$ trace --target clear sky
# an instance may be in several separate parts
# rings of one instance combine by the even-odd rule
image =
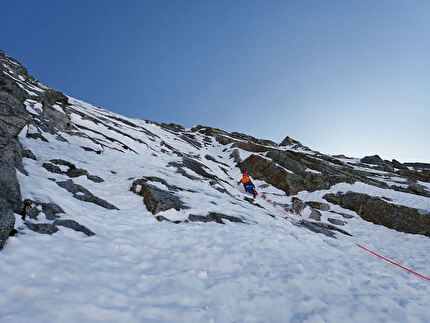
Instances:
[[[377,153],[383,158],[404,161],[430,161],[430,1],[305,1],[238,1],[179,1],[41,0],[15,1],[1,1],[0,49],[23,63],[37,79],[72,96],[126,116],[162,122],[173,122],[189,127],[199,124],[209,125],[231,131],[238,131],[279,142],[287,135],[323,153],[339,153],[359,157]]]

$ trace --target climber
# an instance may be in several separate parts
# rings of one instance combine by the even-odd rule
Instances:
[[[237,183],[238,185],[242,183],[246,192],[253,194],[254,200],[258,194],[255,189],[255,185],[253,184],[251,180],[248,176],[246,172],[244,172],[243,175],[242,179]]]

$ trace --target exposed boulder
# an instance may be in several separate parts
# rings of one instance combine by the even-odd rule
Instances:
[[[328,211],[330,210],[330,206],[326,203],[313,201],[309,201],[304,203],[314,209],[317,209],[323,211]]]
[[[389,203],[378,197],[372,197],[366,194],[348,191],[347,193],[329,194],[324,195],[323,198],[332,203],[339,204],[341,207],[355,211],[360,217],[367,221],[377,224],[383,225],[387,227],[401,232],[421,234],[428,236],[430,236],[430,213],[422,210]]]
[[[321,220],[321,213],[319,211],[312,209],[311,214],[310,213],[309,218],[314,220],[319,221]]]
[[[281,146],[290,146],[295,145],[299,147],[302,147],[302,144],[299,142],[293,139],[288,136],[286,137],[285,137],[283,141],[278,145]]]
[[[382,165],[384,164],[384,160],[378,155],[374,155],[372,156],[366,156],[360,160],[362,163],[378,165]]]
[[[222,135],[216,135],[215,138],[216,141],[222,145],[226,145],[230,144],[235,141],[234,140],[226,136]]]
[[[292,207],[294,211],[298,214],[301,214],[302,210],[306,207],[305,203],[302,202],[299,198],[293,197],[292,200]]]
[[[404,165],[398,161],[394,159],[393,159],[391,163],[392,163],[393,167],[399,169],[407,169],[407,166]]]
[[[335,225],[341,225],[341,226],[345,225],[346,222],[339,219],[331,218],[326,219],[331,223]]]
[[[42,234],[48,234],[50,235],[56,233],[58,230],[57,226],[53,224],[47,223],[34,223],[26,221],[27,222],[24,222],[29,229],[35,232]]]
[[[215,212],[211,212],[204,216],[190,214],[188,218],[188,221],[195,222],[216,222],[220,224],[224,224],[226,223],[222,220],[227,220],[231,222],[242,223],[244,223],[240,218],[223,214]]]
[[[130,189],[133,192],[143,197],[143,201],[148,210],[154,215],[162,211],[165,211],[173,208],[178,211],[186,208],[185,206],[177,196],[171,192],[163,190],[153,185],[147,183],[147,179],[139,179],[134,181]]]

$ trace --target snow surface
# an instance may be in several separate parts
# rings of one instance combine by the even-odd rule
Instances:
[[[23,198],[56,203],[64,209],[64,218],[74,219],[97,234],[91,237],[62,227],[52,236],[39,234],[26,229],[18,214],[16,229],[23,233],[10,238],[0,254],[0,322],[169,322],[428,322],[430,315],[430,283],[359,249],[356,242],[422,274],[430,276],[430,241],[428,237],[397,232],[353,217],[343,228],[354,237],[337,234],[335,239],[314,233],[298,225],[261,198],[256,201],[261,207],[256,207],[245,201],[241,186],[235,184],[242,176],[229,156],[232,150],[216,143],[197,149],[169,131],[149,122],[121,117],[136,127],[111,118],[119,116],[81,101],[69,98],[75,110],[99,120],[97,124],[74,113],[71,121],[90,130],[80,129],[88,138],[61,133],[68,142],[57,141],[54,135],[42,132],[49,142],[27,138],[23,129],[19,137],[24,148],[32,150],[38,160],[24,159],[24,166],[29,175],[18,172]],[[157,213],[171,220],[185,220],[189,214],[205,215],[210,211],[236,216],[248,223],[185,223],[159,222],[146,210],[141,197],[129,191],[133,180],[145,176],[155,176],[186,190],[175,193],[189,209],[179,211],[171,210]],[[49,172],[40,165],[54,158],[64,159],[104,179],[104,183],[95,183],[82,176],[72,180],[116,206],[120,210],[107,210],[97,205],[80,201],[49,179],[66,180],[68,176]],[[381,189],[361,183],[337,184],[327,191],[300,192],[297,196],[306,201],[325,201],[321,197],[328,192],[353,191],[392,198],[394,203],[430,210],[430,199],[406,193]],[[209,181],[187,169],[198,180],[191,180],[179,174],[167,163],[182,161],[166,144],[199,159],[211,173],[225,181],[220,183],[231,195],[220,192]],[[280,203],[290,203],[292,198],[270,185],[258,191]],[[103,151],[100,155],[84,150],[80,147],[91,147]],[[205,159],[209,154],[227,166]],[[323,211],[323,220],[337,215]],[[350,213],[333,204],[330,209]],[[97,138],[104,146],[94,143],[90,138]],[[94,130],[114,139],[108,140]],[[254,181],[258,188],[265,182]],[[152,182],[165,190],[164,184]],[[197,133],[198,142],[205,136]],[[48,222],[43,214],[38,219]],[[249,153],[240,151],[241,158]]]

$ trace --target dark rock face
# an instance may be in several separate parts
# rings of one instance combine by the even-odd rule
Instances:
[[[59,230],[58,229],[54,224],[46,223],[34,223],[26,221],[25,223],[28,228],[33,231],[42,234],[48,234],[50,235],[55,233]]]
[[[407,169],[407,166],[404,165],[398,161],[394,159],[391,162],[394,168],[403,169]]]
[[[287,178],[290,174],[281,168],[275,165],[275,163],[257,155],[251,155],[246,159],[238,164],[241,172],[246,172],[250,175],[255,179],[263,180],[284,191],[288,194],[292,194],[293,193],[290,189]]]
[[[309,214],[309,218],[314,220],[319,221],[321,220],[321,214],[320,212],[316,210],[312,210],[310,216]]]
[[[182,159],[182,163],[172,162],[171,162],[167,165],[171,166],[176,167],[178,172],[179,173],[184,176],[190,179],[195,180],[199,180],[199,178],[195,176],[188,174],[183,168],[187,168],[191,170],[197,174],[205,178],[210,179],[217,179],[217,177],[211,174],[210,174],[205,170],[206,166],[203,164],[192,158],[188,157],[183,157]]]
[[[63,219],[65,220],[55,220],[53,223],[54,226],[61,226],[69,228],[75,230],[73,231],[81,232],[87,235],[88,236],[92,236],[96,234],[84,226],[73,220],[67,219]]]
[[[178,197],[172,193],[168,191],[163,190],[153,185],[147,183],[147,179],[139,179],[134,181],[130,190],[131,191],[143,197],[144,199],[143,201],[149,211],[154,215],[159,212],[168,210],[173,208],[178,211],[186,208]]]
[[[408,162],[403,165],[408,166],[415,168],[416,169],[426,169],[430,170],[430,163],[411,162]]]
[[[233,144],[233,147],[235,147],[248,151],[257,153],[260,152],[266,152],[272,150],[272,148],[260,145],[253,142],[244,142],[238,141]]]
[[[340,193],[336,194],[326,194],[323,198],[332,203],[338,204],[343,207],[354,211],[362,218],[373,223],[382,225],[395,230],[408,233],[422,234],[430,237],[430,214],[424,211],[404,206],[397,205],[389,203],[378,197],[372,197],[365,194],[352,192],[348,192],[345,194]]]
[[[242,161],[240,157],[240,153],[239,153],[238,149],[234,149],[230,155],[229,157],[234,159],[232,160],[237,164],[238,164]]]
[[[22,157],[31,159],[36,160],[37,160],[37,159],[31,150],[27,149],[26,149],[22,151]]]
[[[363,158],[360,160],[362,163],[378,165],[383,165],[384,163],[383,159],[378,155],[375,155],[371,156],[367,156]]]
[[[328,218],[327,220],[331,223],[335,225],[345,225],[346,222],[338,219],[332,218]]]
[[[430,197],[430,191],[429,191],[422,185],[415,183],[413,183],[408,186],[407,190],[415,194],[427,197]]]
[[[226,145],[230,144],[235,141],[234,140],[228,137],[221,135],[216,135],[215,138],[216,141],[222,145]]]
[[[317,209],[323,211],[328,211],[330,210],[330,206],[326,203],[319,202],[313,201],[308,202],[304,203],[314,209]]]
[[[25,172],[22,166],[21,147],[17,138],[24,126],[30,122],[31,117],[25,109],[23,102],[26,96],[25,91],[19,87],[13,79],[5,74],[6,70],[3,64],[7,64],[9,59],[4,53],[0,51],[0,249],[2,249],[10,233],[13,229],[15,222],[14,212],[20,212],[22,208],[22,201],[19,183],[16,177],[16,168],[20,169]],[[27,75],[25,69],[21,69],[20,73]]]
[[[243,141],[253,143],[259,145],[269,146],[276,147],[277,145],[276,143],[270,140],[260,139],[241,133],[235,132],[229,133],[220,129],[215,128],[206,126],[198,125],[190,129],[193,132],[198,132],[204,134],[208,136],[212,136],[217,137],[217,135],[222,135],[223,138],[219,137],[215,139],[222,144],[230,144],[228,143]],[[237,138],[239,140],[233,140]]]
[[[350,236],[352,236],[351,234],[344,230],[340,229],[333,225],[325,223],[317,222],[308,222],[302,221],[297,224],[305,228],[314,232],[323,234],[327,236],[327,237],[336,238],[336,234],[332,231],[337,231],[343,234]]]
[[[202,148],[202,144],[196,139],[195,135],[190,134],[186,133],[184,133],[180,135],[180,138],[192,146],[199,149],[200,148]]]
[[[430,184],[430,170],[428,170],[424,169],[420,171],[414,170],[404,169],[399,170],[401,171],[395,172],[398,173],[400,175],[407,177],[409,180],[414,182],[418,181],[429,182]]]
[[[224,224],[226,223],[222,220],[224,219],[232,222],[239,223],[244,223],[240,218],[223,214],[215,212],[211,212],[207,214],[209,215],[203,216],[190,214],[188,218],[188,221],[193,222],[215,222],[220,224]]]
[[[118,210],[118,208],[117,207],[102,199],[95,196],[88,190],[82,186],[78,184],[75,184],[72,180],[69,180],[65,181],[56,182],[59,187],[61,187],[73,194],[73,197],[79,200],[96,204],[104,208],[112,210],[114,209]]]
[[[49,202],[50,203],[37,202],[27,199],[24,202],[24,208],[22,214],[22,218],[25,220],[27,216],[32,219],[36,219],[42,211],[48,220],[54,220],[61,217],[57,214],[64,213],[63,209],[55,203]]]
[[[15,222],[15,218],[11,207],[4,201],[0,201],[0,250],[2,249],[7,239],[14,228]]]
[[[24,207],[22,201],[19,184],[16,178],[16,169],[27,175],[22,165],[22,156],[35,159],[34,153],[27,150],[23,151],[17,137],[26,125],[31,124],[37,131],[31,133],[27,132],[27,136],[41,139],[46,141],[42,134],[42,130],[53,134],[60,130],[68,129],[70,120],[66,113],[62,113],[55,109],[54,104],[66,109],[68,98],[60,92],[46,88],[35,96],[28,86],[40,86],[39,82],[29,75],[26,69],[18,62],[0,51],[0,203],[1,207],[0,236],[0,249],[3,247],[7,231],[12,230],[15,219],[12,212],[22,213]],[[38,118],[33,118],[23,104],[27,98],[42,104],[43,108]],[[51,232],[53,228],[34,225],[32,227],[36,230]],[[25,80],[22,82],[16,79]]]
[[[298,214],[301,214],[302,210],[306,207],[305,203],[304,203],[299,199],[295,197],[293,197],[292,200],[292,207],[294,211]]]
[[[294,145],[298,147],[302,147],[302,144],[299,142],[293,139],[288,136],[278,145],[281,146],[290,146]]]
[[[354,183],[355,179],[350,176],[342,174],[337,170],[330,173],[314,173],[305,171],[305,168],[302,163],[303,159],[295,160],[290,158],[292,152],[280,152],[270,151],[265,155],[273,160],[272,161],[257,155],[252,155],[239,164],[239,166],[242,172],[247,171],[253,178],[263,180],[284,191],[288,195],[294,195],[303,190],[313,191],[330,188],[333,185],[341,182]],[[282,168],[276,165],[276,163],[295,172],[290,174]]]
[[[94,182],[100,183],[105,181],[100,177],[95,175],[93,175],[89,174],[87,170],[77,168],[73,163],[60,159],[52,159],[54,160],[49,160],[54,164],[48,163],[43,163],[42,166],[47,170],[53,173],[62,174],[64,174],[71,178],[73,178],[81,176],[85,176],[90,180]],[[67,171],[62,171],[60,167],[56,166],[57,165],[62,165],[68,167]]]

